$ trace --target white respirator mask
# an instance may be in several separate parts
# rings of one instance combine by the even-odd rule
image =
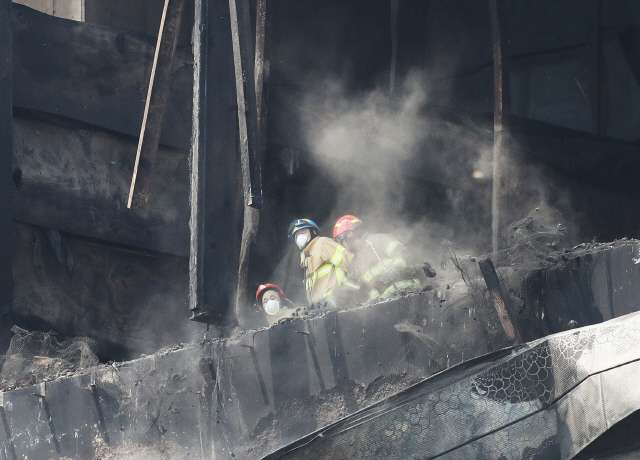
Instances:
[[[267,314],[272,316],[277,314],[280,308],[280,304],[278,300],[270,299],[272,300],[268,300],[264,306],[264,309]]]
[[[296,236],[295,240],[296,244],[299,248],[299,249],[303,249],[305,246],[308,240],[308,235],[306,234],[301,234],[297,236]]]

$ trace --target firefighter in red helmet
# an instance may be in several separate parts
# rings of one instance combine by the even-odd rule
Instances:
[[[282,319],[292,317],[295,310],[295,306],[285,295],[281,288],[274,284],[261,284],[256,291],[256,301],[259,308],[265,312],[269,325],[275,324]]]
[[[341,292],[345,289],[359,291],[358,285],[346,279],[346,273],[353,255],[342,246],[330,238],[319,236],[319,227],[312,221],[308,219],[297,219],[290,224],[288,234],[301,251],[301,257],[300,264],[305,276],[304,285],[309,305],[322,303],[326,303],[330,308],[336,308],[342,304],[342,297]]]
[[[370,234],[365,231],[363,223],[358,217],[351,215],[345,215],[336,222],[333,233],[334,239],[355,254],[348,271],[347,277],[360,283],[367,293],[370,299],[383,298],[388,298],[397,291],[404,290],[418,290],[421,286],[420,276],[407,262],[403,245],[392,234]]]

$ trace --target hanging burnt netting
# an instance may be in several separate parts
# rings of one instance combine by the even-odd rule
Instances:
[[[70,375],[80,370],[95,366],[99,363],[96,353],[97,347],[95,340],[85,337],[79,337],[67,338],[60,342],[56,338],[56,333],[50,332],[35,331],[31,332],[14,325],[12,329],[14,334],[6,354],[2,356],[0,362],[2,366],[0,373],[0,391],[6,391],[55,379],[66,375]]]
[[[555,265],[562,254],[570,250],[576,244],[567,227],[566,221],[558,211],[548,208],[541,207],[534,210],[526,217],[507,226],[505,233],[505,247],[498,255],[498,266],[516,266],[521,270],[534,270]]]

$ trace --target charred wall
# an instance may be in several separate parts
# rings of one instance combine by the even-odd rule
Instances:
[[[56,331],[62,337],[82,335],[90,337],[98,342],[98,355],[105,360],[128,360],[143,354],[150,354],[165,346],[177,343],[195,341],[204,331],[204,326],[189,321],[188,300],[188,266],[186,258],[117,245],[106,245],[99,240],[82,238],[70,233],[19,223],[15,223],[13,276],[15,288],[11,318],[13,323],[28,330]]]
[[[188,321],[188,211],[189,177],[188,153],[191,122],[192,63],[189,50],[178,49],[168,105],[165,129],[149,185],[151,198],[145,208],[127,209],[126,205],[146,91],[155,40],[141,33],[56,18],[20,5],[13,5],[14,69],[12,132],[16,140],[13,146],[12,195],[17,204],[13,270],[16,287],[10,321],[25,328],[56,331],[61,337],[84,335],[97,340],[101,358],[123,360],[153,352],[166,345],[194,340],[204,328]]]
[[[307,215],[328,229],[339,215],[369,210],[378,231],[395,231],[406,226],[424,229],[408,245],[429,246],[446,238],[471,251],[485,252],[489,241],[490,179],[473,179],[478,151],[491,149],[492,85],[491,33],[487,6],[481,2],[398,2],[396,25],[393,29],[388,2],[312,2],[306,1],[275,2],[268,8],[268,123],[264,169],[266,199],[250,264],[249,288],[268,280],[283,284],[294,299],[300,276],[288,255],[287,224],[294,218]],[[126,210],[124,202],[155,44],[154,32],[161,2],[87,2],[87,23],[57,19],[16,4],[12,11],[14,46],[13,93],[14,129],[21,141],[14,150],[13,184],[19,222],[103,242],[105,255],[115,246],[147,250],[169,263],[188,254],[188,153],[192,135],[193,57],[187,46],[193,12],[188,2],[173,74],[151,202],[145,211]],[[546,2],[534,9],[521,2],[499,2],[507,17],[505,34],[509,43],[513,138],[520,168],[510,177],[509,218],[515,221],[542,201],[557,208],[575,223],[577,238],[604,240],[637,235],[640,218],[635,180],[640,171],[634,127],[638,61],[635,6],[627,2],[602,2],[598,47],[595,40],[595,11],[578,2]],[[336,107],[357,107],[373,93],[388,96],[395,42],[395,90],[381,108],[392,117],[403,103],[402,83],[417,72],[428,92],[415,116],[433,131],[411,156],[376,164],[364,156],[335,160],[338,170],[350,172],[348,180],[325,167],[308,141],[308,116],[319,126],[340,116]],[[209,163],[211,181],[201,190],[211,196],[207,232],[208,266],[221,271],[236,264],[236,238],[239,226],[234,87],[232,80],[230,41],[225,18],[209,39],[209,79],[220,84],[205,121],[211,137]],[[218,302],[221,313],[228,313],[234,275],[211,277],[211,303]],[[589,80],[600,74],[599,102],[590,99]],[[394,188],[381,206],[378,191],[388,189],[390,183]],[[592,123],[597,111],[602,129],[595,132]],[[438,228],[429,241],[421,235]]]

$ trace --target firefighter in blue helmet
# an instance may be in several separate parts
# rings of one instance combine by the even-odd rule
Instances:
[[[289,238],[293,240],[301,252],[300,264],[305,276],[304,283],[308,304],[316,304],[324,301],[332,308],[338,307],[340,295],[337,290],[340,285],[342,289],[359,290],[358,285],[351,282],[345,277],[353,255],[342,246],[330,238],[318,236],[320,229],[311,219],[297,219],[290,224],[288,233]]]

